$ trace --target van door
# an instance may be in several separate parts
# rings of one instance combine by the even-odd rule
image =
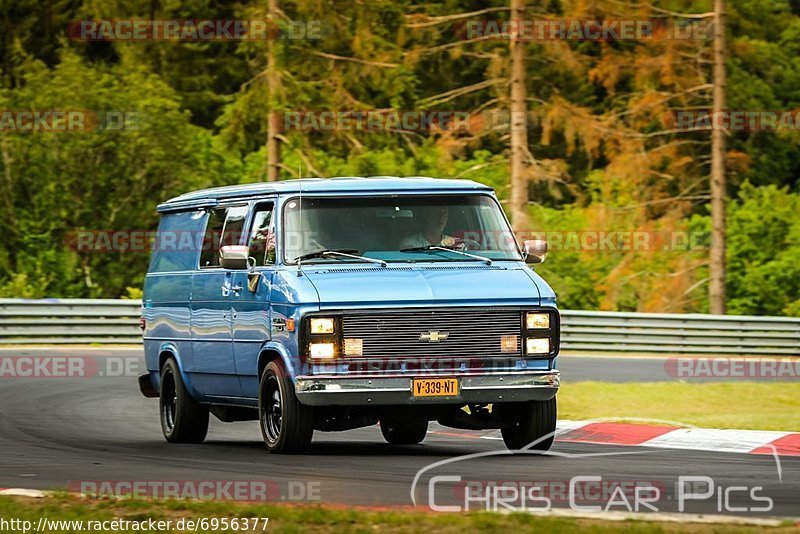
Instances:
[[[233,281],[233,271],[222,268],[219,264],[219,250],[221,246],[240,244],[247,208],[246,204],[213,209],[209,214],[198,269],[193,276],[191,309],[192,359],[186,370],[195,388],[204,396],[240,397],[241,392],[233,355],[231,300],[233,295],[239,291]]]
[[[232,294],[233,328],[232,332],[235,363],[244,397],[257,399],[259,379],[258,374],[258,357],[262,345],[271,338],[270,296],[275,264],[274,201],[256,202],[248,227],[247,242],[254,272],[261,276],[252,292],[249,286],[249,271],[234,271],[233,276],[233,286],[243,288],[240,292]]]

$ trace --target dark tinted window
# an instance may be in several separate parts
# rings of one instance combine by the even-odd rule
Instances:
[[[202,250],[199,264],[201,268],[219,266],[219,261],[218,253],[221,240],[221,236],[225,220],[226,208],[218,208],[210,211],[208,215],[206,229],[204,234]]]
[[[152,244],[152,257],[149,272],[189,271],[196,268],[198,260],[198,252],[197,237],[204,231],[206,220],[206,213],[199,211],[188,211],[190,212],[167,213],[162,216],[157,233]]]

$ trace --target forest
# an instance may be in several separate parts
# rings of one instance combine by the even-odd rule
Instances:
[[[544,235],[552,246],[548,261],[537,269],[557,291],[560,306],[570,309],[709,313],[711,130],[682,119],[712,109],[713,45],[707,26],[712,0],[506,0],[421,2],[410,0],[0,0],[0,113],[0,297],[138,298],[149,259],[146,250],[82,250],[73,245],[77,232],[152,231],[158,226],[157,204],[181,193],[210,186],[307,177],[390,175],[472,179],[492,186],[505,206],[512,202],[512,137],[524,135],[518,172],[528,193],[521,210],[507,209],[519,234]],[[727,314],[800,316],[800,125],[789,120],[771,126],[762,118],[725,130]],[[800,109],[800,0],[727,0],[725,17],[727,109],[748,114],[777,114],[790,120]],[[533,33],[524,40],[524,118],[512,112],[512,53],[503,22],[515,21],[513,3]],[[152,21],[241,21],[247,21],[247,36],[216,26],[214,39],[159,31]],[[649,21],[630,35],[562,31],[571,21]],[[20,111],[80,113],[76,128],[29,128]],[[137,30],[118,21],[151,21]],[[568,24],[554,32],[554,20]]]

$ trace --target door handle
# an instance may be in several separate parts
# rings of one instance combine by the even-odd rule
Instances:
[[[233,286],[229,289],[238,297],[243,288],[242,286]]]
[[[221,287],[222,295],[223,297],[227,297],[230,295],[231,289],[230,287],[224,285]]]

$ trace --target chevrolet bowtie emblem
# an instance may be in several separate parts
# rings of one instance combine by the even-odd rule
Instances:
[[[420,334],[419,340],[422,341],[433,342],[437,342],[445,340],[449,337],[449,333],[447,332],[430,331],[425,333]]]

